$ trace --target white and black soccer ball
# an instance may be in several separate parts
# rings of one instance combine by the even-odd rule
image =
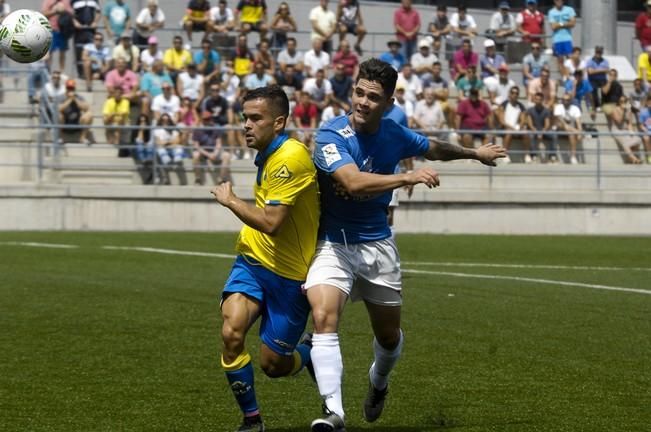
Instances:
[[[5,55],[14,60],[21,63],[32,63],[37,61],[44,57],[50,49],[52,42],[52,29],[47,18],[39,12],[26,9],[20,9],[10,13],[0,24],[0,47]]]

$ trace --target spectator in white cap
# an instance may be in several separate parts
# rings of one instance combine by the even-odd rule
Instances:
[[[140,56],[140,60],[141,68],[142,72],[147,72],[151,70],[152,65],[157,59],[162,61],[163,57],[163,51],[159,48],[158,43],[157,37],[152,35],[147,40],[147,48],[142,50]]]
[[[490,39],[484,40],[485,53],[480,55],[481,78],[484,79],[491,76],[496,76],[498,73],[498,69],[501,65],[506,63],[504,57],[496,52],[496,45],[494,41]]]
[[[419,50],[412,55],[410,61],[414,71],[418,75],[422,82],[424,87],[428,87],[432,79],[433,66],[438,60],[437,56],[431,52],[430,48],[434,40],[429,37],[425,37],[419,41],[418,46]]]
[[[496,50],[500,52],[504,52],[505,47],[507,40],[507,38],[514,35],[517,29],[516,21],[514,17],[510,12],[510,7],[509,3],[505,1],[501,1],[498,6],[499,10],[492,15],[489,28],[489,32],[494,39],[496,44]]]

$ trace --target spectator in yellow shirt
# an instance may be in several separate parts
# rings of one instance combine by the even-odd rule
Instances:
[[[108,127],[113,126],[123,126],[127,124],[130,113],[130,105],[129,100],[123,97],[123,93],[121,87],[114,87],[112,90],[112,96],[107,99],[103,107],[103,115],[104,125]],[[107,138],[109,143],[119,145],[120,143],[121,129],[109,128],[107,131]]]
[[[644,81],[642,82],[651,82],[651,58],[650,60],[651,52],[651,45],[647,46],[645,52],[641,53],[638,57],[637,65],[638,71],[638,77]]]
[[[173,46],[164,52],[163,61],[175,85],[178,74],[184,71],[186,66],[192,62],[192,56],[190,52],[183,47],[183,42],[181,36],[174,36],[173,41]]]
[[[240,29],[243,33],[247,33],[253,31],[259,32],[261,41],[265,36],[268,29],[267,18],[267,6],[265,0],[240,0],[236,8],[236,13],[238,20]]]
[[[187,7],[186,13],[183,18],[183,27],[186,31],[189,41],[192,42],[192,31],[205,31],[204,39],[210,32],[210,26],[208,25],[210,21],[210,3],[206,0],[190,0]]]

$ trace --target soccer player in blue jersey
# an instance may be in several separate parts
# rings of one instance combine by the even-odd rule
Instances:
[[[261,369],[271,378],[297,374],[310,360],[310,343],[299,343],[309,312],[309,304],[301,288],[316,247],[319,218],[319,208],[316,172],[309,150],[304,144],[287,136],[284,131],[289,114],[289,102],[282,88],[274,85],[249,91],[243,101],[244,130],[247,146],[258,151],[255,163],[258,169],[256,182],[254,186],[255,205],[247,203],[235,195],[229,182],[216,186],[211,192],[219,203],[229,209],[245,224],[240,233],[236,248],[239,253],[223,291],[221,309],[223,320],[222,332],[223,348],[221,363],[236,399],[244,415],[244,419],[238,431],[265,431],[256,399],[251,358],[245,347],[246,333],[256,320],[261,316],[260,335],[262,342],[260,350]]]
[[[374,358],[369,370],[369,391],[363,407],[364,417],[369,422],[375,421],[381,414],[388,388],[388,378],[402,351],[403,339],[400,323],[402,297],[400,263],[398,252],[387,222],[387,207],[393,189],[410,185],[423,184],[431,188],[439,186],[439,175],[431,168],[426,166],[409,173],[393,174],[399,160],[420,155],[430,160],[475,159],[493,167],[496,159],[505,156],[505,150],[500,146],[488,143],[476,149],[466,148],[433,138],[426,138],[382,116],[392,104],[397,73],[389,64],[376,59],[369,59],[361,64],[352,96],[352,111],[347,115],[338,117],[323,125],[317,134],[314,158],[318,176],[322,209],[317,250],[309,270],[305,285],[314,320],[311,357],[320,394],[324,400],[324,417],[313,420],[311,427],[314,432],[345,431],[341,389],[343,366],[337,330],[346,300],[364,300],[375,338],[373,342]]]

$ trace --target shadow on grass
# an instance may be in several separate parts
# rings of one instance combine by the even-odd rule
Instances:
[[[366,427],[347,427],[346,432],[361,432],[365,431],[384,432],[432,432],[444,430],[463,429],[467,428],[484,427],[489,428],[522,425],[532,425],[531,421],[522,421],[498,422],[487,424],[462,424],[451,421],[438,422],[440,423],[418,426],[408,426],[390,425],[376,426],[370,425]],[[279,428],[266,428],[267,432],[305,432],[310,430],[309,425],[301,427]]]

